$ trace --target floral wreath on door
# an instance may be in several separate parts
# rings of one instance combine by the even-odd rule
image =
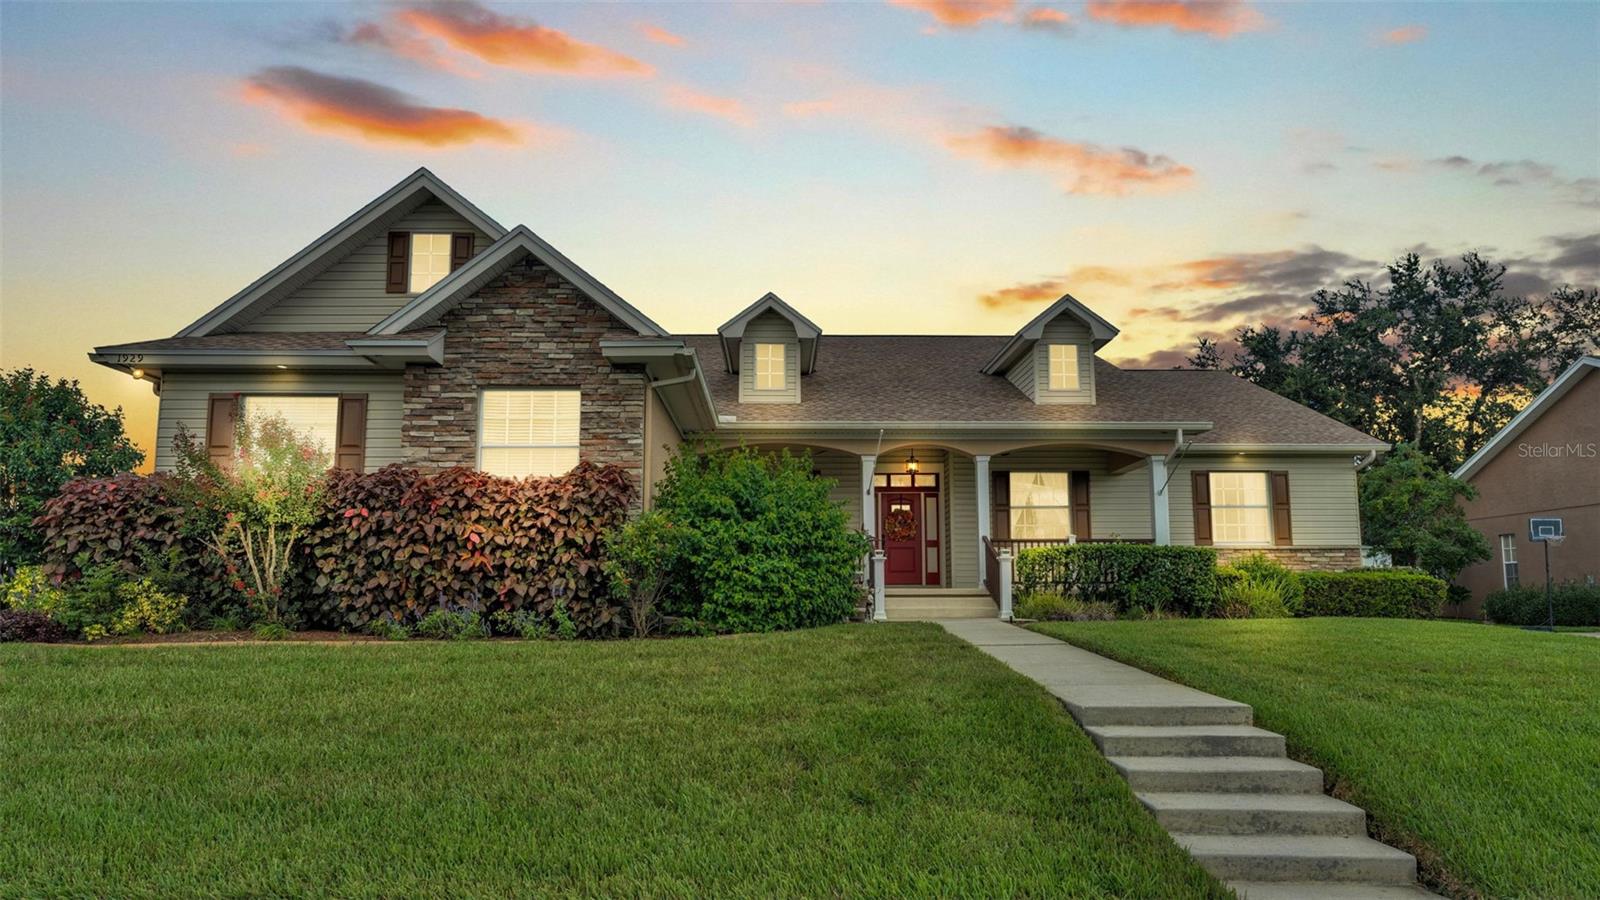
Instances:
[[[906,507],[890,509],[886,514],[884,520],[884,530],[886,539],[897,542],[913,541],[917,535],[915,516],[912,510]]]

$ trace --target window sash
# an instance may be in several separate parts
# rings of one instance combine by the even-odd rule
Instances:
[[[247,423],[275,416],[283,419],[305,442],[317,447],[332,461],[338,442],[339,397],[335,395],[289,394],[248,394],[240,396],[239,409],[241,419]]]
[[[786,346],[780,343],[756,343],[755,348],[755,386],[757,390],[784,390],[786,386]]]
[[[1503,533],[1500,537],[1500,546],[1502,561],[1503,587],[1509,588],[1520,585],[1520,569],[1516,553],[1516,548],[1514,535]]]
[[[1271,496],[1267,472],[1212,472],[1209,476],[1213,541],[1214,545],[1255,546],[1271,545],[1273,541]]]
[[[1073,344],[1051,344],[1048,348],[1048,381],[1050,390],[1078,390],[1080,386],[1078,367],[1078,347]]]
[[[451,272],[451,234],[413,233],[411,239],[409,274],[409,291],[413,293],[423,293]]]
[[[1009,534],[1013,540],[1063,540],[1071,534],[1070,472],[1016,471],[1007,474]]]
[[[540,389],[492,389],[483,391],[480,400],[479,445],[479,470],[505,477],[549,476],[563,474],[576,466],[579,456],[581,433],[581,393],[576,390]]]

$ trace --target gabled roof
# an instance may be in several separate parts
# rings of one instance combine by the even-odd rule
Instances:
[[[999,374],[1005,371],[1042,336],[1046,325],[1060,315],[1066,314],[1078,319],[1090,328],[1092,335],[1092,347],[1097,350],[1114,338],[1119,333],[1118,329],[1069,294],[1065,294],[1011,337],[981,369],[986,374]]]
[[[506,232],[503,227],[424,167],[419,169],[241,291],[179,332],[177,337],[193,337],[211,334],[235,319],[284,298],[309,280],[430,198],[437,199],[491,238],[499,238]]]
[[[458,302],[466,298],[525,258],[533,256],[642,336],[665,337],[669,333],[523,225],[518,225],[465,264],[370,329],[372,335],[392,334],[433,324]]]
[[[729,372],[738,371],[739,349],[746,326],[757,317],[768,312],[773,312],[790,321],[794,327],[801,346],[801,372],[808,375],[815,369],[817,352],[821,329],[774,293],[769,292],[737,314],[717,329],[722,342],[726,367]]]
[[[1502,450],[1506,448],[1544,413],[1582,380],[1587,375],[1600,368],[1600,356],[1585,356],[1575,362],[1454,472],[1454,477],[1463,480],[1471,479]]]

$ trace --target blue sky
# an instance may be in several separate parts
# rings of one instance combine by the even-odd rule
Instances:
[[[506,224],[526,223],[670,329],[705,332],[768,289],[778,292],[829,331],[1007,332],[1066,290],[1123,328],[1105,355],[1131,364],[1170,365],[1198,335],[1225,335],[1240,324],[1293,321],[1309,291],[1376,271],[1409,248],[1437,257],[1479,248],[1507,262],[1519,290],[1600,280],[1600,11],[1593,3],[1275,4],[907,0],[899,3],[647,4],[0,4],[0,362],[81,378],[98,401],[127,406],[134,434],[147,442],[154,403],[147,390],[83,360],[91,345],[170,335],[418,166],[425,164]]]

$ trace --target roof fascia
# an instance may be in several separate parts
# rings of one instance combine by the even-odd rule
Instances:
[[[1481,448],[1464,462],[1452,475],[1461,481],[1472,478],[1507,445],[1536,421],[1548,407],[1552,405],[1574,387],[1590,369],[1600,368],[1600,356],[1585,356],[1576,361],[1531,402],[1514,417]]]
[[[505,235],[505,229],[424,167],[419,169],[322,235],[285,261],[179,332],[178,337],[202,336],[210,334],[247,310],[266,293],[281,285],[343,243],[355,237],[396,207],[408,201],[420,190],[426,190],[494,239]]]
[[[450,306],[464,297],[478,279],[501,266],[508,267],[516,261],[516,254],[526,253],[535,257],[642,336],[651,337],[668,337],[669,333],[523,225],[518,225],[467,263],[415,298],[409,303],[369,329],[368,334],[379,335],[394,334],[416,326],[431,316],[442,315]]]

